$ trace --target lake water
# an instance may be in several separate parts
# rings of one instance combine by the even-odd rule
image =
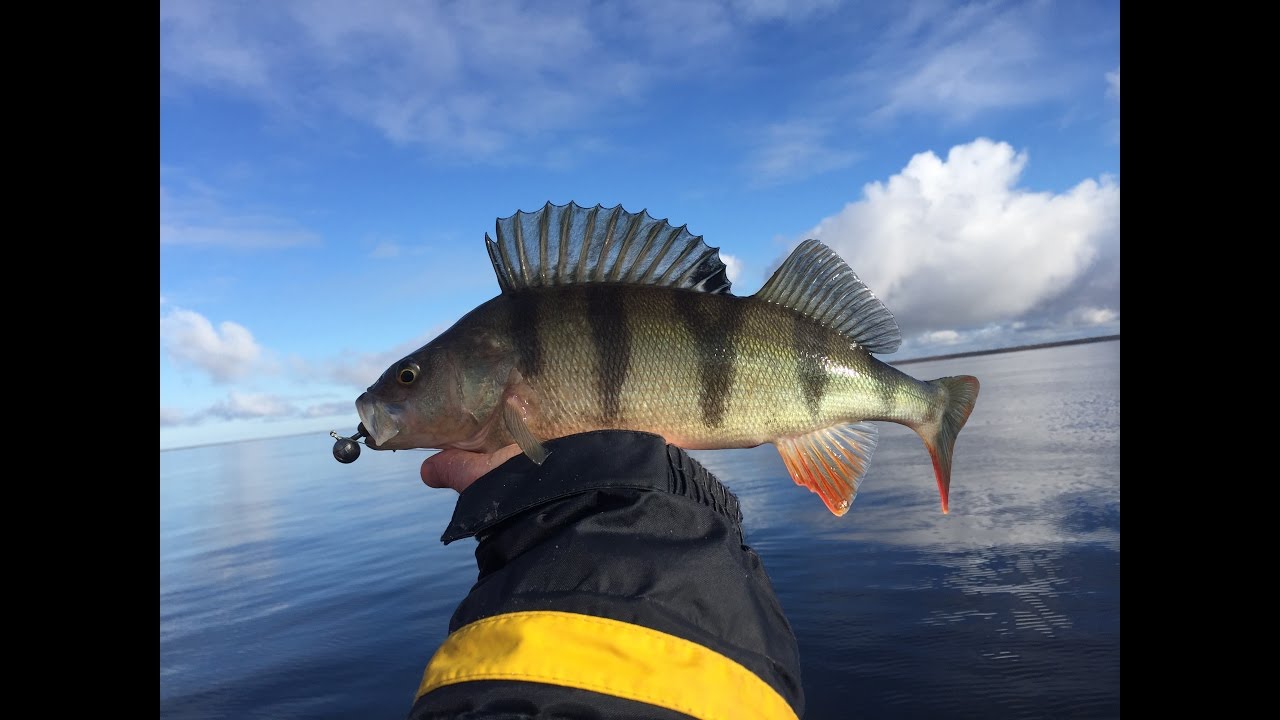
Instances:
[[[1100,343],[904,365],[902,369],[919,378],[972,373],[983,382],[979,402],[956,447],[949,515],[941,515],[929,457],[914,432],[882,423],[879,446],[853,509],[843,518],[832,517],[817,497],[792,484],[774,448],[693,453],[740,497],[748,540],[761,556],[799,640],[809,718],[953,717],[958,718],[1119,717],[1120,682],[1120,342]],[[428,659],[444,637],[448,619],[475,579],[474,541],[439,544],[456,495],[421,486],[417,470],[426,452],[365,453],[350,467],[332,460],[332,439],[323,434],[160,452],[160,714],[162,718],[405,717]]]

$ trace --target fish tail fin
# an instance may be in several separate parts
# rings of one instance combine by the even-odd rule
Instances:
[[[953,450],[956,438],[973,410],[980,388],[977,378],[970,376],[953,376],[930,381],[929,385],[939,393],[941,410],[931,422],[919,424],[915,429],[922,439],[931,456],[944,514],[948,513],[949,489]]]

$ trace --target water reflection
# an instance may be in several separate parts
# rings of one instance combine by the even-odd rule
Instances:
[[[792,483],[772,445],[749,450],[694,453],[741,498],[749,543],[760,553],[800,643],[810,718],[1118,716],[1119,712],[1119,342],[911,365],[917,378],[974,373],[984,384],[977,408],[957,443],[950,515],[941,515],[929,457],[914,432],[883,425],[880,444],[861,492],[847,516],[834,518],[815,495]],[[160,453],[160,601],[161,717],[225,717],[404,716],[426,660],[443,637],[449,616],[475,579],[472,542],[443,547],[437,540],[452,511],[452,496],[424,488],[416,478],[423,453],[369,453],[353,466],[338,465],[329,454],[331,438],[315,436]]]

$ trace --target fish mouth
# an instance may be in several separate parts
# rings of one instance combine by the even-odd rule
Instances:
[[[398,423],[384,405],[371,396],[369,392],[365,392],[356,400],[356,407],[363,426],[367,430],[370,442],[366,443],[375,449],[385,449],[386,444],[400,434],[401,430]]]

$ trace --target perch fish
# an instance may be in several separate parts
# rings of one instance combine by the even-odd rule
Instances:
[[[418,350],[392,365],[355,403],[374,449],[447,448],[491,452],[514,442],[539,465],[546,457],[545,440],[600,429],[646,430],[686,449],[746,448],[773,442],[794,481],[819,495],[832,514],[846,514],[865,474],[878,436],[873,422],[897,422],[918,432],[931,458],[944,514],[947,510],[954,443],[975,404],[980,382],[970,375],[919,381],[876,358],[897,349],[902,341],[895,318],[837,254],[815,239],[802,242],[754,296],[734,296],[719,253],[682,227],[621,208],[548,205],[497,220],[496,238],[484,237],[502,291]]]

